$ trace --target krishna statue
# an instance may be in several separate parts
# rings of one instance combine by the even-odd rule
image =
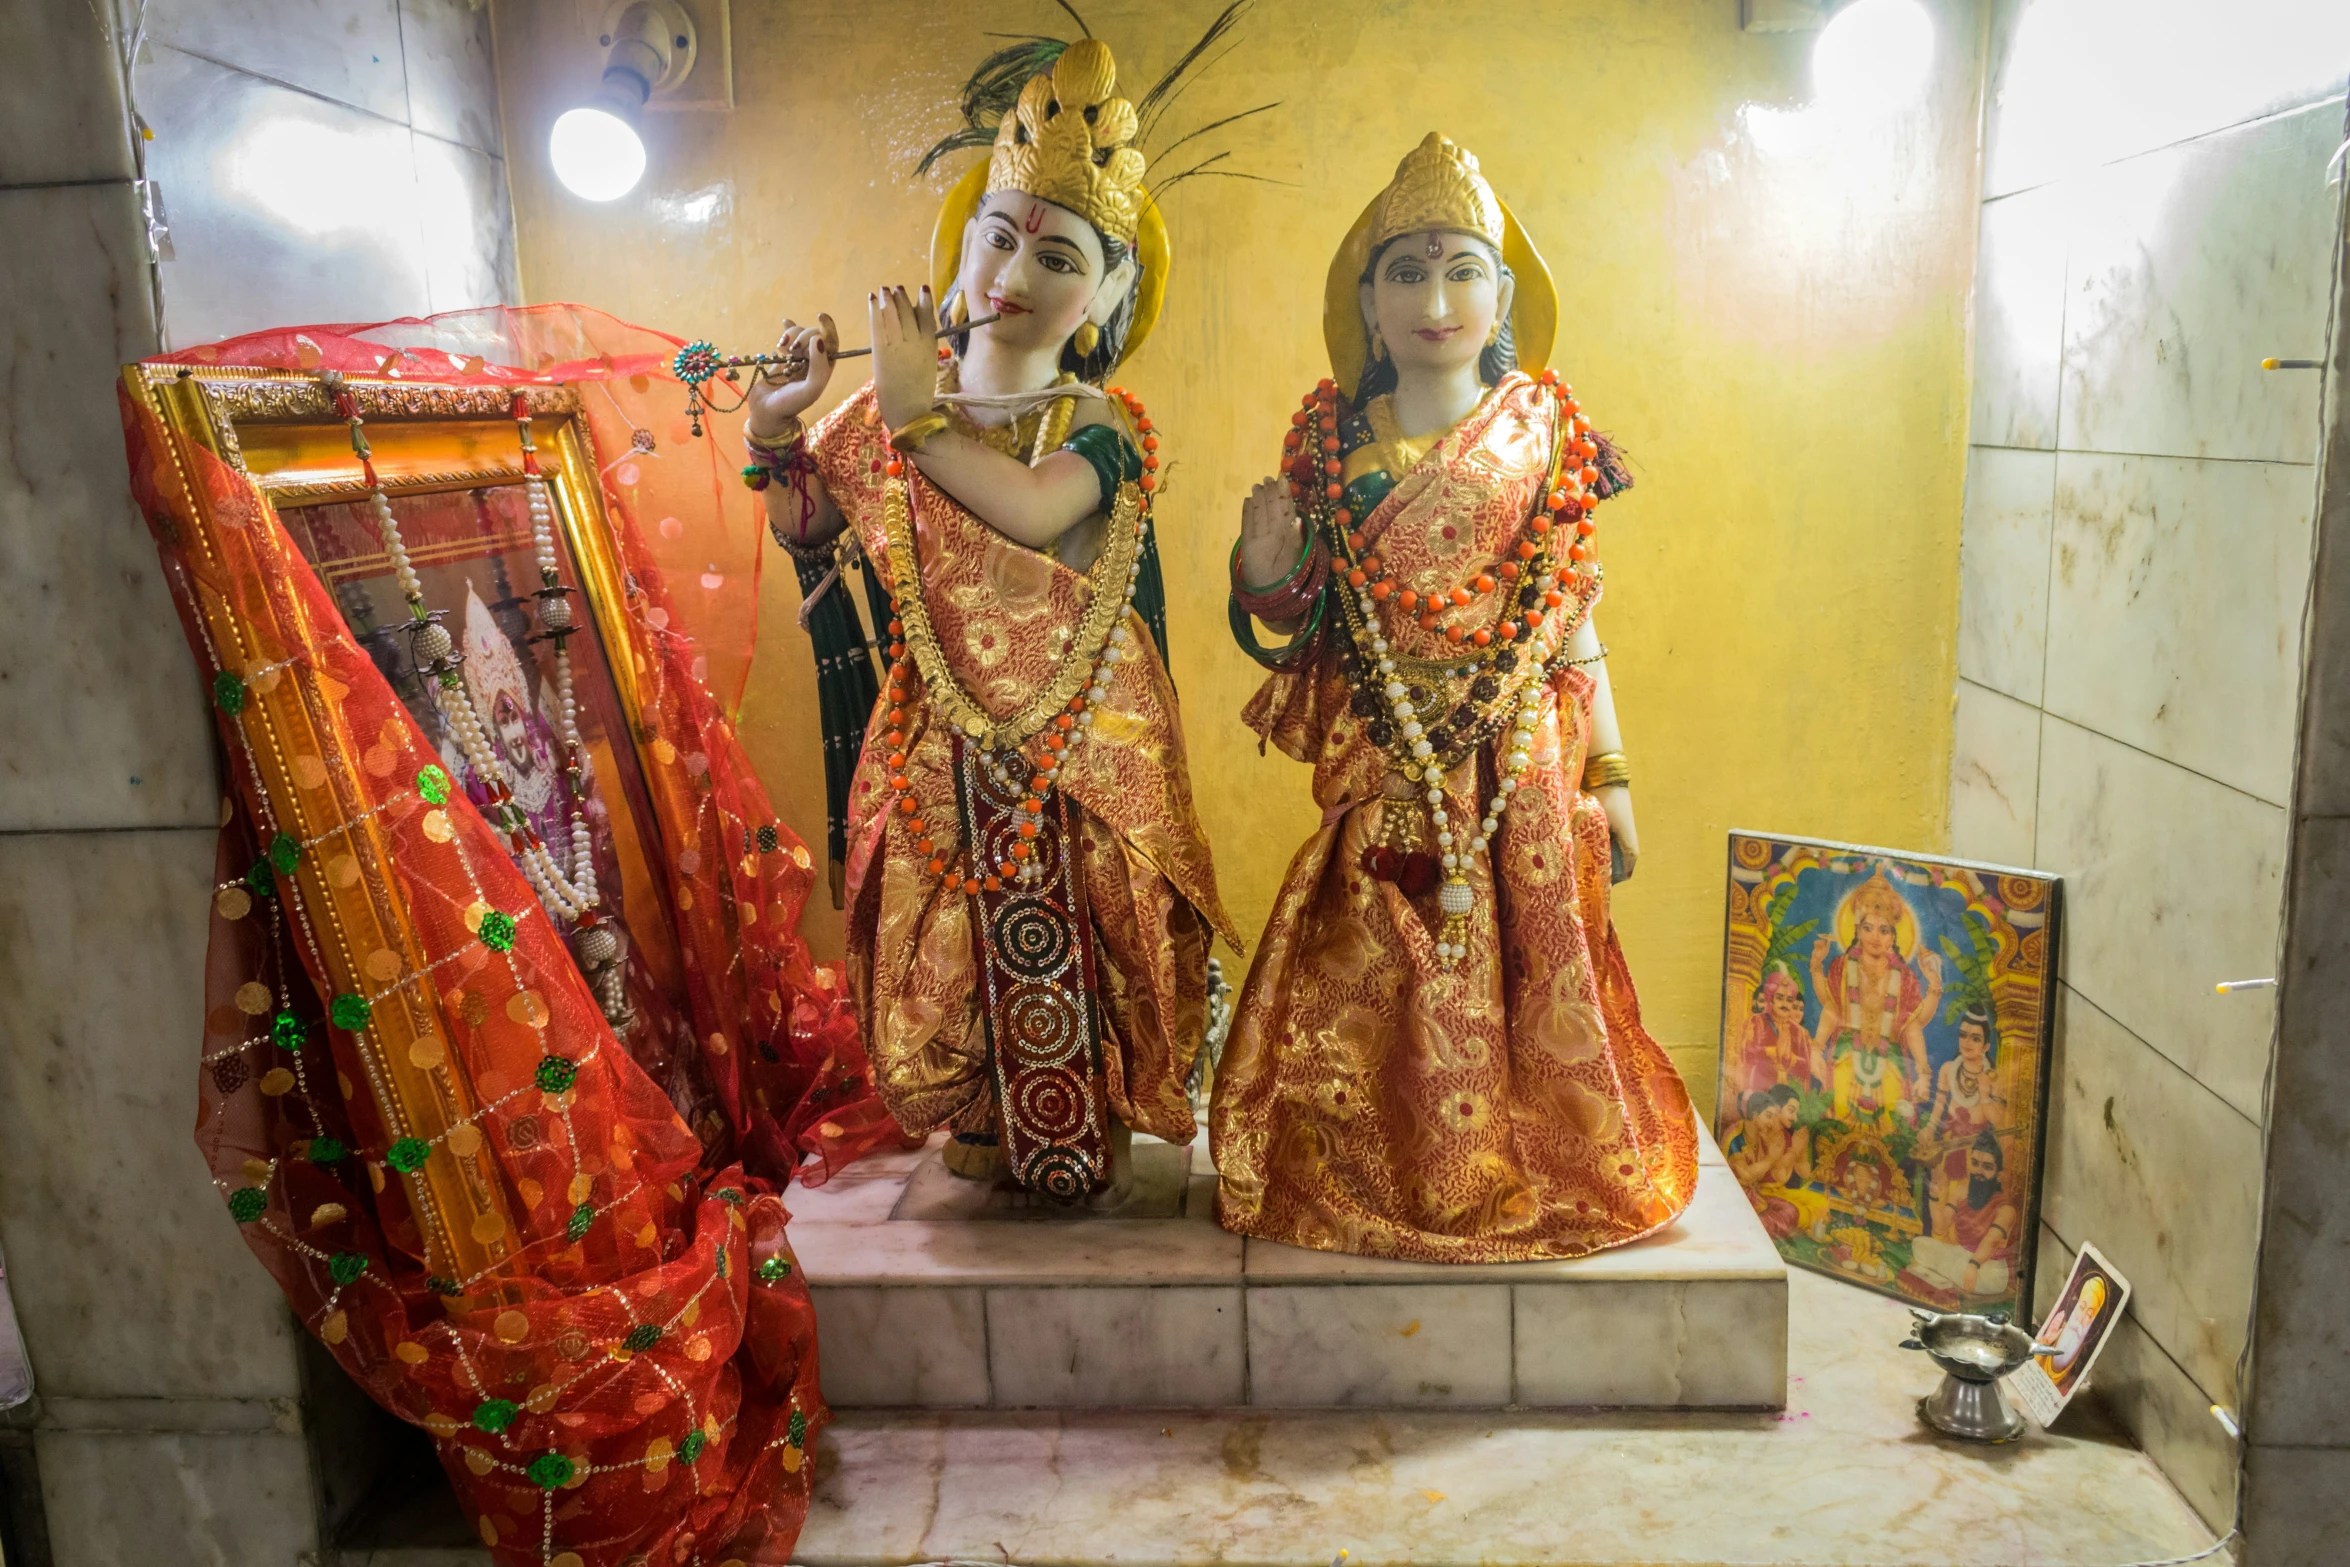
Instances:
[[[1114,1207],[1131,1184],[1131,1133],[1188,1143],[1196,1127],[1185,1084],[1205,1035],[1208,947],[1217,933],[1234,942],[1194,807],[1165,647],[1163,592],[1150,522],[1162,441],[1136,397],[1101,383],[1149,337],[1164,298],[1170,251],[1110,49],[1090,36],[1065,46],[1033,39],[1017,77],[1002,69],[1020,50],[999,51],[982,69],[1018,93],[993,130],[991,156],[951,188],[934,228],[931,286],[869,295],[874,378],[809,431],[801,418],[826,390],[837,345],[831,320],[783,326],[781,367],[752,388],[747,441],[775,537],[797,559],[818,660],[829,760],[846,779],[836,847],[844,852],[848,970],[882,1098],[909,1135],[950,1128],[947,1163],[958,1174],[1013,1183],[1062,1202]],[[844,579],[862,571],[889,656],[879,702]],[[972,128],[940,146],[979,144],[979,120],[966,96]]]
[[[1467,151],[1431,132],[1351,227],[1328,273],[1323,330],[1333,373],[1302,399],[1284,439],[1283,474],[1250,494],[1232,559],[1232,630],[1272,674],[1244,712],[1260,736],[1311,766],[1323,824],[1295,855],[1256,953],[1216,1077],[1211,1118],[1222,1224],[1238,1233],[1318,1249],[1462,1264],[1575,1257],[1651,1234],[1683,1212],[1697,1184],[1697,1134],[1685,1085],[1644,1026],[1609,904],[1638,851],[1626,765],[1593,609],[1601,593],[1593,512],[1630,481],[1548,360],[1559,308],[1549,269]],[[1260,646],[1257,622],[1288,641]]]

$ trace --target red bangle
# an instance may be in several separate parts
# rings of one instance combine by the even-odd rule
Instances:
[[[1330,563],[1327,548],[1318,534],[1312,536],[1298,563],[1284,580],[1270,587],[1259,589],[1248,586],[1241,575],[1238,542],[1234,547],[1230,565],[1232,601],[1248,615],[1270,624],[1297,619],[1308,612],[1320,595],[1328,579]]]

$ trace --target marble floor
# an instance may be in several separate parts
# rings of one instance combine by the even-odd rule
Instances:
[[[1932,1380],[1923,1358],[1896,1348],[1908,1325],[1901,1305],[1815,1275],[1792,1275],[1788,1408],[1777,1414],[1168,1413],[851,1413],[839,1417],[820,1450],[818,1498],[796,1558],[811,1567],[960,1560],[1029,1564],[1328,1564],[1344,1548],[1355,1567],[1389,1564],[1800,1564],[1804,1567],[2113,1567],[2198,1552],[2213,1538],[2145,1455],[2088,1399],[2011,1447],[1977,1448],[1933,1440],[1916,1422],[1912,1406]]]
[[[1326,1567],[1344,1548],[1353,1567],[1533,1564],[1602,1567],[2120,1567],[2199,1552],[2213,1536],[2091,1396],[2076,1401],[2054,1428],[2001,1448],[1966,1447],[1929,1438],[1912,1413],[1932,1374],[1920,1356],[1897,1349],[1908,1319],[1899,1303],[1800,1271],[1791,1275],[1788,1407],[1776,1413],[1172,1412],[852,1412],[839,1415],[818,1446],[818,1496],[794,1559],[806,1567],[885,1567],[952,1560],[1036,1567],[1082,1564]],[[423,1475],[411,1506],[376,1537],[404,1542],[341,1551],[342,1567],[491,1567],[445,1490]]]

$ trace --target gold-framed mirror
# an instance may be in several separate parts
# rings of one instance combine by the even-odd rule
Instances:
[[[430,610],[440,612],[462,658],[457,673],[503,768],[512,800],[543,840],[568,843],[574,816],[585,816],[603,915],[621,941],[611,987],[597,993],[618,1038],[707,1145],[723,1136],[723,1120],[695,1040],[669,879],[657,869],[664,841],[648,779],[642,657],[626,627],[627,581],[604,500],[596,443],[573,385],[461,385],[353,375],[340,381],[363,425],[373,467]],[[494,1274],[516,1244],[514,1197],[484,1140],[467,1134],[487,1097],[456,1062],[451,1025],[482,1003],[436,978],[379,831],[321,757],[367,757],[396,746],[346,729],[352,720],[300,679],[272,678],[281,652],[220,591],[204,591],[206,569],[230,570],[220,531],[250,523],[189,476],[198,450],[247,479],[329,593],[347,636],[375,665],[458,789],[483,804],[486,792],[416,660],[407,608],[349,429],[321,378],[292,371],[163,364],[126,366],[124,391],[161,423],[196,525],[179,543],[197,580],[194,598],[221,669],[252,672],[242,733],[274,820],[304,843],[333,833],[347,852],[305,857],[293,871],[327,975],[336,991],[382,992],[385,971],[416,975],[358,1039],[367,1080],[388,1127],[446,1151],[407,1176],[423,1261],[432,1274],[459,1282]],[[556,575],[585,601],[566,642],[582,765],[566,769],[558,736],[562,678],[532,605],[540,574],[517,397],[552,510]]]

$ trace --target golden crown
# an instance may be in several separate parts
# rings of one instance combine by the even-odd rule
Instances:
[[[1137,133],[1137,113],[1131,101],[1115,96],[1116,65],[1108,46],[1097,39],[1085,38],[1069,45],[1049,72],[1031,78],[997,130],[986,183],[986,194],[1015,189],[1077,213],[1104,235],[1128,247],[1134,244],[1146,195],[1142,183],[1146,159],[1129,144]]]
[[[1398,164],[1394,179],[1377,201],[1369,239],[1373,251],[1401,234],[1437,230],[1460,231],[1481,236],[1497,248],[1502,244],[1505,226],[1501,202],[1480,172],[1477,158],[1437,132],[1432,132]]]

